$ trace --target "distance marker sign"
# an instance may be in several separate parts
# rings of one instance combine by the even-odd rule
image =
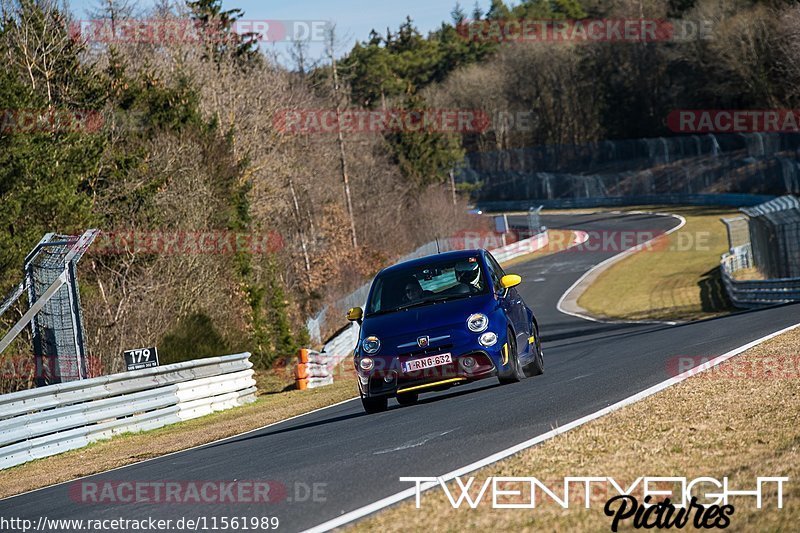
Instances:
[[[128,372],[129,371],[139,370],[159,366],[157,349],[154,347],[150,348],[128,350],[124,352],[124,357]]]

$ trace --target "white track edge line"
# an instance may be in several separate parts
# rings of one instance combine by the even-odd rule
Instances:
[[[701,372],[705,371],[745,351],[782,334],[800,327],[798,323],[767,335],[730,351],[696,367],[648,388],[609,406],[540,435],[448,473],[437,477],[442,481],[448,481],[466,474],[506,458],[518,452],[536,445],[603,416],[646,398]],[[308,529],[303,533],[322,533],[357,520],[415,495],[417,488],[412,487]],[[420,491],[426,491],[438,485],[438,483],[420,483]]]

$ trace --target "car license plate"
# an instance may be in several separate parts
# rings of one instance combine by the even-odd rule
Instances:
[[[403,372],[409,372],[416,371],[452,363],[452,358],[451,354],[447,353],[406,361],[403,365]]]

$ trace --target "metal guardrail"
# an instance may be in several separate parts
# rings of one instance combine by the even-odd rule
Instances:
[[[721,267],[722,281],[731,302],[738,308],[751,309],[786,303],[796,302],[800,301],[800,278],[789,278],[758,280],[736,280],[733,274],[740,269],[753,267],[752,257],[748,249],[749,245],[734,248],[733,253],[727,253],[722,256]]]
[[[0,396],[0,470],[36,459],[83,447],[90,443],[124,433],[154,429],[254,401],[256,389],[249,352],[173,364],[132,372],[128,372],[18,392]]]
[[[540,198],[521,200],[500,200],[496,201],[478,200],[475,204],[484,211],[493,212],[511,211],[527,209],[531,202],[541,205],[546,209],[592,208],[603,207],[617,207],[643,205],[684,205],[707,206],[750,206],[759,204],[773,199],[774,195],[761,195],[730,193],[721,193],[717,194],[670,194],[632,195],[616,197],[595,197],[563,198],[548,199]]]

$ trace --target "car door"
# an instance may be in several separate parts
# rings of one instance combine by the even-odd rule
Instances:
[[[500,292],[503,307],[515,331],[517,350],[518,353],[525,353],[529,335],[529,325],[527,322],[525,309],[520,295],[516,287]],[[491,254],[487,254],[490,271],[495,287],[501,287],[500,280],[506,274]]]

